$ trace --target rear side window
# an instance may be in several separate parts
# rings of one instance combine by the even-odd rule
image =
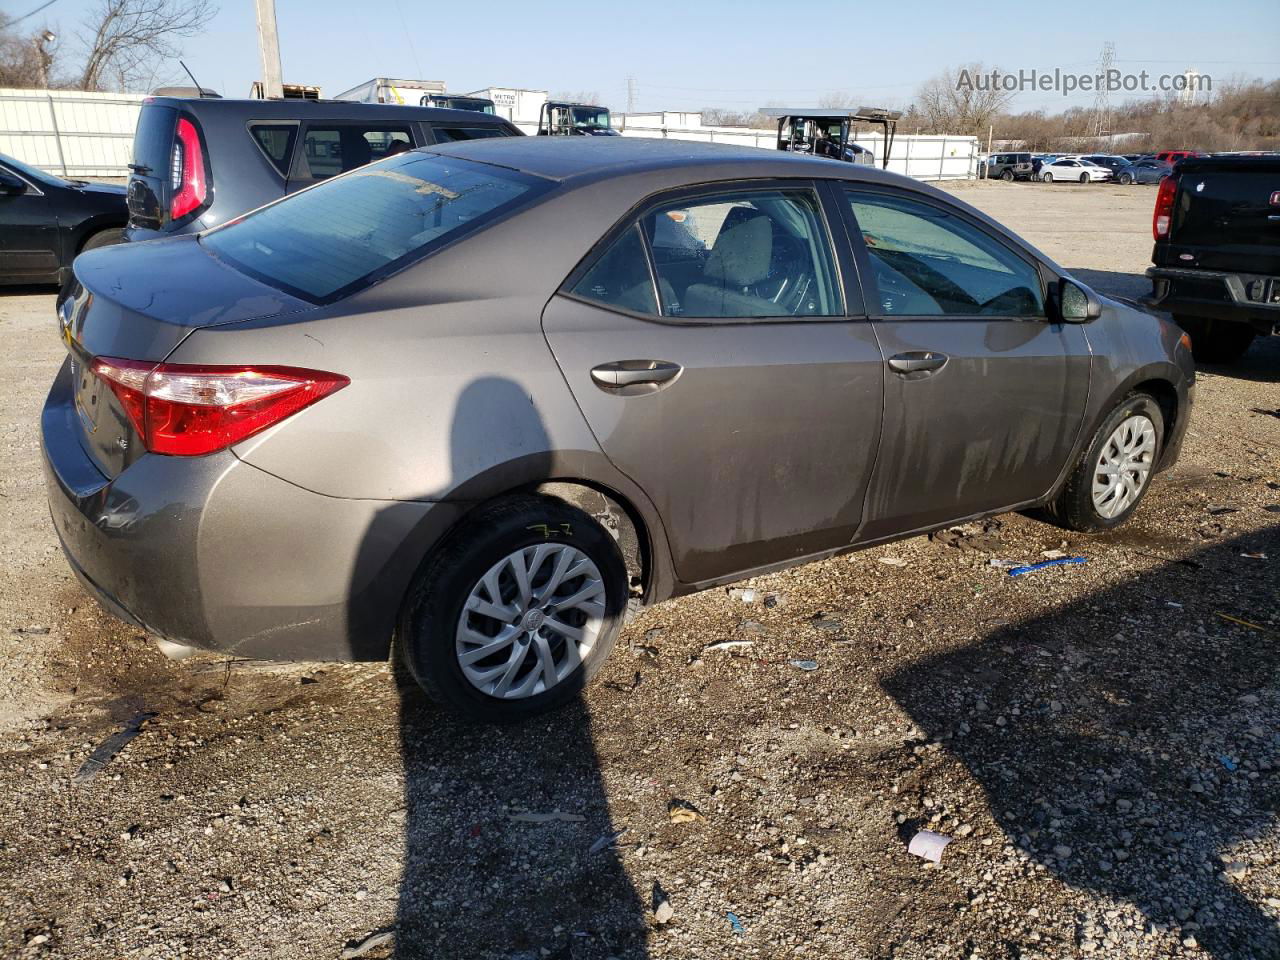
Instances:
[[[494,124],[468,127],[433,127],[436,142],[440,143],[487,138],[504,137],[511,135],[506,128]]]
[[[323,179],[353,170],[373,161],[412,148],[412,137],[407,126],[386,126],[370,127],[354,124],[329,126],[308,125],[303,138],[303,153],[298,175],[303,179]]]
[[[545,181],[488,165],[434,155],[408,153],[283,199],[202,236],[201,243],[248,275],[310,300],[325,303],[342,297],[519,207],[548,187]]]
[[[164,178],[168,176],[170,155],[176,120],[176,111],[168,107],[151,104],[143,106],[140,112],[133,145],[133,166],[150,169],[137,171]]]
[[[289,163],[298,131],[298,124],[254,124],[250,129],[250,133],[264,153],[282,175],[288,176]]]
[[[634,224],[618,237],[571,290],[576,295],[605,305],[652,315],[658,313],[652,277],[647,262],[639,225]]]

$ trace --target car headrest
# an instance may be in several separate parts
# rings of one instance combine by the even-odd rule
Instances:
[[[771,222],[766,215],[760,214],[750,219],[721,231],[704,268],[704,277],[711,279],[718,279],[731,286],[748,286],[767,278],[771,266],[773,241]]]

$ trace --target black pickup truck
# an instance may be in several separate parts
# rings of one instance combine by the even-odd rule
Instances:
[[[1257,335],[1280,335],[1280,154],[1191,158],[1180,161],[1160,183],[1153,219],[1153,266],[1145,272],[1154,283],[1149,305],[1172,313],[1176,322],[1191,335],[1195,359],[1211,363],[1229,363],[1241,357]]]

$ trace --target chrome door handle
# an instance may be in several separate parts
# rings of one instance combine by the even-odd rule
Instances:
[[[652,360],[628,360],[601,364],[591,369],[591,376],[594,382],[603,387],[615,388],[641,384],[656,384],[669,381],[676,377],[682,369],[680,365],[666,361]]]
[[[931,351],[914,351],[894,355],[888,359],[888,365],[893,371],[904,374],[929,373],[940,369],[946,364],[948,357],[944,354]]]

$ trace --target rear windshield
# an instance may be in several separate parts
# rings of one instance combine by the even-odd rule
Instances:
[[[215,254],[258,279],[315,302],[330,302],[377,281],[395,270],[527,203],[549,185],[544,181],[509,170],[431,154],[407,153],[354,170],[263,208],[204,235],[201,242]]]
[[[135,171],[163,178],[167,177],[169,165],[170,153],[175,126],[176,111],[168,107],[147,103],[140,111],[133,144],[133,165],[138,168],[149,168]]]

